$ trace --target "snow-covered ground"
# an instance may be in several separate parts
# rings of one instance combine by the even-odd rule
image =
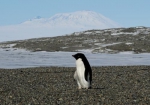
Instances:
[[[9,51],[6,51],[6,49],[0,49],[0,68],[18,68],[35,67],[52,66],[75,67],[75,59],[71,56],[77,52],[31,52],[23,50],[19,50],[9,49]],[[150,55],[149,53],[137,54],[132,54],[132,52],[125,52],[117,54],[104,54],[98,53],[100,54],[93,54],[87,51],[84,52],[92,67],[93,66],[109,66],[134,65],[150,65]]]

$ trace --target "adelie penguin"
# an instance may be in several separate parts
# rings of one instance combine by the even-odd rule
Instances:
[[[77,82],[78,86],[78,89],[84,88],[88,89],[91,88],[92,78],[92,70],[90,65],[87,59],[84,54],[80,53],[76,53],[78,54],[72,55],[76,60],[76,70],[74,74],[74,78]]]

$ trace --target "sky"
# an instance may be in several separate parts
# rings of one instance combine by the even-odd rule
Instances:
[[[48,18],[58,13],[63,13],[79,11],[85,10],[98,12],[99,13],[103,15],[120,24],[121,26],[126,27],[143,26],[150,27],[150,0],[0,0],[0,26],[12,25],[21,23],[25,21],[33,18],[37,16],[40,16],[44,18]]]

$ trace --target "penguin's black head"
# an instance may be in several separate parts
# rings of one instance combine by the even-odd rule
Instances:
[[[78,53],[74,55],[72,55],[77,61],[79,58],[84,59],[85,59],[85,55],[81,53]]]

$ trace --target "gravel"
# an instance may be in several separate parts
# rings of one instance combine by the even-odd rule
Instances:
[[[75,69],[74,67],[44,67],[32,68],[10,69],[0,69],[0,101],[1,105],[60,105],[98,105],[120,105],[124,104],[129,105],[148,105],[150,102],[150,66],[102,66],[100,67],[92,67],[93,73],[93,78],[92,89],[78,89],[76,81],[74,81],[73,76]]]

